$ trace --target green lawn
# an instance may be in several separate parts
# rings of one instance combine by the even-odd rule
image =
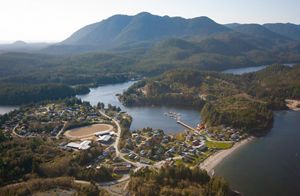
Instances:
[[[232,147],[233,146],[233,142],[229,142],[215,141],[206,141],[206,144],[208,148],[224,149],[227,149]]]

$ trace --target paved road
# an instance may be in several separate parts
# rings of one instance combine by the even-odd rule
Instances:
[[[19,135],[17,132],[16,134],[16,130],[15,132],[16,128],[20,125],[18,124],[13,128],[12,133],[12,134],[18,137],[24,138],[26,136]]]
[[[65,129],[67,124],[67,122],[65,121],[63,126],[61,130],[60,130],[56,136],[56,139],[59,139],[60,136]]]
[[[130,175],[128,174],[126,175],[122,175],[124,176],[120,179],[108,182],[98,183],[97,184],[97,185],[102,186],[107,186],[114,185],[119,183],[124,182],[130,179]]]
[[[117,127],[117,133],[116,140],[113,145],[116,151],[116,156],[120,158],[124,161],[131,164],[137,168],[133,171],[136,171],[140,169],[140,168],[145,167],[160,168],[165,164],[166,160],[161,161],[154,164],[155,165],[150,165],[137,162],[134,162],[129,160],[124,157],[125,155],[124,153],[120,152],[119,148],[119,144],[122,130],[120,125],[118,121],[107,115],[102,111],[100,110],[99,112],[104,116],[109,119],[113,121],[113,122]],[[121,179],[109,182],[99,183],[97,185],[110,191],[111,191],[110,185],[111,186],[116,185],[130,180],[130,175],[124,175]],[[178,156],[173,158],[174,160],[183,158],[180,156]]]
[[[107,115],[103,112],[104,111],[99,110],[100,114],[113,121],[113,122],[117,127],[117,133],[116,140],[113,145],[116,151],[116,157],[118,157],[122,159],[124,161],[129,163],[138,168],[149,166],[151,165],[143,164],[138,162],[134,162],[129,160],[125,158],[125,154],[120,152],[119,148],[119,144],[121,137],[121,132],[122,130],[120,125],[118,121]]]

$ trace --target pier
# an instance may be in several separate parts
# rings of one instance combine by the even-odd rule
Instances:
[[[177,123],[188,129],[193,130],[191,131],[196,131],[196,129],[186,124],[179,120],[178,119]]]

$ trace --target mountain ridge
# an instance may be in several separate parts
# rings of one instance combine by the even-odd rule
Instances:
[[[172,39],[180,39],[197,44],[201,43],[207,52],[215,52],[228,55],[237,55],[247,52],[257,53],[257,51],[268,50],[278,50],[278,48],[284,48],[284,50],[291,50],[291,48],[298,48],[297,44],[300,39],[300,29],[299,32],[299,38],[297,33],[299,25],[289,23],[285,24],[279,23],[259,25],[261,24],[245,24],[233,23],[225,25],[219,24],[205,16],[198,17],[187,19],[181,17],[159,16],[147,12],[143,12],[132,16],[118,14],[96,23],[90,24],[82,28],[75,32],[69,37],[60,43],[52,45],[40,52],[55,54],[74,54],[90,52],[95,52],[130,53],[135,56],[133,53],[146,53],[156,47],[157,43]],[[286,31],[281,31],[282,27]],[[289,31],[294,32],[289,35]]]
[[[230,29],[213,21],[207,17],[198,17],[190,19],[181,18],[181,17],[158,16],[145,12],[143,12],[133,16],[121,15],[115,15],[99,22],[88,25],[75,32],[68,38],[56,45],[56,46],[67,45],[74,46],[87,45],[96,46],[100,49],[109,49],[120,46],[123,44],[128,44],[137,42],[158,41],[167,38],[181,38],[189,36],[205,37],[219,32],[230,31]]]

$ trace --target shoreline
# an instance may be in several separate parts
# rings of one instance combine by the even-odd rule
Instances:
[[[230,155],[235,151],[241,147],[247,144],[255,138],[252,136],[249,137],[234,144],[234,146],[228,149],[224,150],[217,151],[217,152],[210,156],[202,162],[199,166],[200,168],[205,170],[207,171],[209,175],[213,175],[214,171],[213,171],[216,166],[221,163],[224,159]]]
[[[285,100],[286,102],[287,107],[291,110],[298,111],[300,111],[300,108],[298,107],[300,104],[300,100],[288,99]]]

